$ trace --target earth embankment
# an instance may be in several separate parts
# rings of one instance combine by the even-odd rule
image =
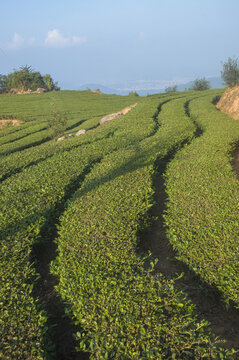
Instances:
[[[238,119],[239,121],[239,86],[235,86],[231,88],[229,88],[227,89],[220,99],[216,106],[218,109],[224,112],[235,119]]]

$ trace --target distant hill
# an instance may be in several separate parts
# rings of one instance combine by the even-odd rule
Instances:
[[[86,84],[79,86],[77,90],[94,90],[99,89],[102,93],[109,94],[116,94],[116,90],[109,88],[103,85],[99,84],[89,83],[91,84]]]
[[[70,84],[63,86],[63,88],[78,90],[99,89],[102,93],[107,94],[127,95],[131,91],[135,91],[141,96],[145,96],[160,93],[164,93],[166,85],[163,87],[159,81],[158,87],[154,85],[154,88],[151,88],[149,82],[145,81],[146,82],[140,81],[140,86],[138,82],[127,84],[128,83],[123,84],[121,83],[117,84],[117,83],[113,84],[113,88],[105,86],[101,84],[97,83],[89,83],[77,86],[76,85],[71,87]],[[210,81],[211,88],[213,89],[225,87],[220,77],[208,77],[207,80]],[[193,85],[193,81],[177,85],[177,91],[185,91],[185,89],[189,90]]]

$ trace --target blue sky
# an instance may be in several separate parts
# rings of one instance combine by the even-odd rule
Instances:
[[[164,83],[171,82],[180,83],[200,77],[220,76],[221,62],[226,61],[228,57],[239,57],[238,28],[239,0],[124,0],[118,1],[110,0],[57,0],[43,0],[39,1],[29,0],[1,0],[0,5],[1,18],[0,27],[0,73],[5,74],[26,64],[43,73],[50,73],[53,77],[64,88],[75,88],[85,83],[98,83],[110,86],[119,83],[131,83],[143,81]]]

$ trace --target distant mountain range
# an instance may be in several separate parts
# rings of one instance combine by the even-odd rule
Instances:
[[[115,83],[108,87],[104,85],[96,83],[92,83],[76,86],[78,85],[72,86],[72,87],[66,84],[63,84],[62,89],[81,90],[95,89],[99,89],[103,93],[108,94],[127,95],[131,91],[136,91],[140,96],[153,95],[151,94],[161,93],[165,92],[165,88],[168,86],[177,84],[176,82],[172,83],[165,81],[134,81],[127,83]],[[220,77],[209,77],[205,79],[207,79],[210,83],[212,89],[221,88],[225,87]],[[193,84],[193,80],[185,83],[181,83],[177,85],[177,91],[184,91],[190,89]]]

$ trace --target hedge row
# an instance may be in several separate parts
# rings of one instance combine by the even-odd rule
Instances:
[[[2,129],[1,128],[0,134],[0,138],[4,137],[8,138],[7,137],[12,134],[13,136],[13,139],[15,135],[16,136],[17,137],[18,130],[19,131],[21,131],[37,124],[34,122],[27,122],[22,124],[18,126],[9,126]],[[16,134],[14,135],[13,135],[14,133]],[[14,118],[16,118],[15,116]],[[2,139],[1,140],[2,142]]]
[[[0,137],[0,145],[11,143],[23,139],[21,138],[25,138],[27,136],[40,131],[47,128],[47,124],[42,122],[39,124],[38,124],[34,122],[33,124],[32,122],[30,127],[28,123],[28,125],[27,127],[21,126],[20,125],[18,131],[14,132],[10,132],[9,134],[4,133],[6,134],[4,136]]]
[[[48,128],[44,130],[45,126],[43,124],[43,130],[35,132],[34,132],[15,141],[10,142],[2,145],[0,147],[0,157],[25,149],[35,146],[50,140],[50,133]]]
[[[202,135],[189,146],[183,149],[170,164],[166,176],[166,190],[168,194],[168,207],[165,219],[171,244],[178,253],[178,258],[186,263],[205,280],[219,289],[227,303],[231,300],[239,307],[239,269],[238,264],[239,240],[239,226],[238,211],[239,185],[237,176],[232,166],[232,153],[236,143],[239,139],[239,122],[218,111],[212,103],[213,97],[209,94],[207,97],[194,100],[189,104],[189,111],[202,131]]]
[[[69,123],[78,121],[80,119],[84,119],[91,118],[97,115],[104,115],[119,111],[123,108],[130,105],[135,102],[140,102],[144,100],[139,97],[129,96],[103,95],[94,94],[89,91],[61,91],[57,92],[51,92],[40,94],[14,95],[1,94],[0,99],[0,114],[2,118],[13,116],[13,108],[14,110],[14,118],[25,121],[34,121],[38,122],[44,120],[51,119],[52,107],[53,103],[57,111],[69,114]]]
[[[127,149],[121,149],[105,157],[99,162],[85,178],[79,190],[72,198],[67,209],[61,218],[57,242],[59,255],[51,266],[53,274],[59,277],[58,291],[79,328],[75,336],[78,341],[78,349],[89,352],[91,359],[180,359],[222,358],[231,359],[230,353],[216,348],[214,339],[205,322],[198,320],[193,312],[194,308],[182,292],[178,292],[174,286],[174,280],[167,280],[161,275],[151,275],[155,264],[149,256],[138,256],[137,251],[139,239],[138,234],[150,225],[149,210],[153,204],[153,187],[152,178],[155,174],[154,165],[156,160],[163,158],[182,143],[192,140],[195,127],[184,111],[184,100],[175,100],[163,106],[156,123],[156,128],[160,125],[157,133]]]
[[[59,217],[59,206],[74,188],[75,184],[79,185],[92,164],[108,153],[118,149],[125,143],[130,146],[131,135],[125,130],[122,136],[110,137],[67,151],[57,153],[39,164],[30,167],[4,181],[0,187],[1,210],[0,225],[1,238],[0,259],[0,297],[1,301],[0,316],[0,331],[1,337],[0,354],[4,359],[25,358],[43,359],[48,358],[51,351],[51,344],[47,336],[47,329],[46,324],[47,316],[40,306],[38,299],[34,299],[32,291],[36,275],[31,258],[32,246],[39,241],[48,241],[40,236],[41,229]],[[141,139],[150,131],[142,126],[141,133]],[[132,109],[131,118],[132,122],[137,120]],[[149,106],[151,112],[156,111]],[[123,122],[127,120],[122,118]]]
[[[81,136],[67,139],[61,142],[49,141],[35,147],[29,148],[7,155],[0,160],[0,178],[4,179],[13,173],[18,172],[25,168],[44,160],[59,152],[67,151],[85,144],[89,144],[103,139],[115,135],[117,141],[123,134],[122,145],[126,146],[133,143],[141,140],[145,137],[150,135],[154,130],[155,123],[152,118],[156,110],[159,101],[158,97],[153,99],[149,99],[145,104],[140,104],[132,111],[125,116],[114,120],[92,130]],[[142,110],[143,112],[143,116],[141,116]]]

